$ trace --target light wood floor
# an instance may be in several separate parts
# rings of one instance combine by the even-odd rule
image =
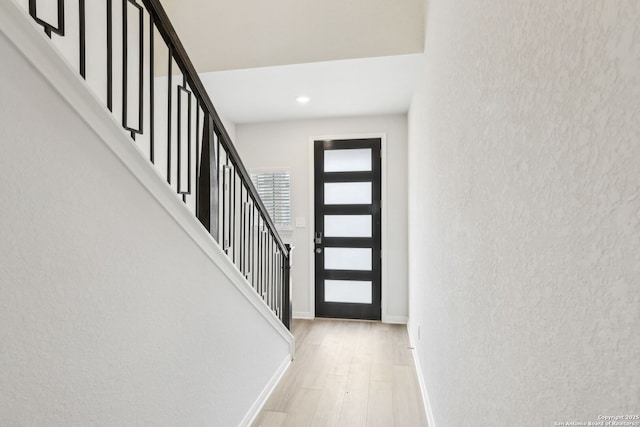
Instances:
[[[401,427],[427,426],[405,325],[394,325],[371,322],[332,320],[294,320],[293,331],[296,341],[296,354],[294,360],[252,426],[274,427],[285,426],[335,426],[356,427],[360,426]]]

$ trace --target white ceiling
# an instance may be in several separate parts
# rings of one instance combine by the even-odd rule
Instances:
[[[424,47],[424,18],[425,0],[268,0],[161,0],[177,32],[202,79],[220,115],[234,123],[244,123],[329,117],[405,113],[408,109]],[[311,101],[304,106],[294,100],[300,95],[310,96]]]
[[[420,53],[424,51],[424,20],[425,0],[181,0],[161,0],[178,34],[198,71],[203,72],[359,58]]]
[[[403,55],[302,64],[205,73],[200,76],[219,114],[234,123],[246,123],[316,118],[387,114],[407,112],[423,54]],[[295,99],[304,94],[312,99],[306,104],[299,104]]]

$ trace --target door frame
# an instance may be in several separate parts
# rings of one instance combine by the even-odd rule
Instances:
[[[308,211],[310,215],[308,222],[309,226],[308,235],[309,283],[309,297],[310,317],[315,319],[315,247],[314,242],[315,220],[315,204],[314,195],[315,190],[314,157],[314,141],[328,139],[335,140],[379,138],[381,141],[381,249],[382,253],[381,268],[381,321],[387,324],[387,299],[388,279],[387,232],[388,216],[386,212],[387,188],[387,133],[378,133],[338,134],[327,135],[311,136],[308,143],[309,171]]]

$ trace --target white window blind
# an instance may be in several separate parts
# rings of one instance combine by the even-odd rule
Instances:
[[[269,171],[267,172],[252,173],[251,178],[269,214],[277,228],[291,228],[291,211],[290,188],[290,175],[289,171]]]

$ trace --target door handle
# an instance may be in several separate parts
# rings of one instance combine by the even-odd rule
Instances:
[[[320,245],[322,242],[322,233],[320,232],[316,232],[315,235],[315,244]]]

